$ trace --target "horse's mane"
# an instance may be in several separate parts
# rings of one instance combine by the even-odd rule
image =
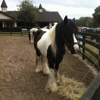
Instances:
[[[76,32],[78,32],[78,28],[77,25],[74,20],[69,19],[69,21],[72,27],[75,31]]]
[[[51,43],[51,47],[54,54],[56,54],[57,49],[55,39],[56,32],[55,29],[57,24],[56,22],[50,30],[49,33],[49,38]]]

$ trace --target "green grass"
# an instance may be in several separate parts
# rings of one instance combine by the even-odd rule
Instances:
[[[99,50],[93,46],[88,44],[85,45],[85,46],[94,52],[98,55],[99,54]],[[85,51],[86,55],[94,61],[96,62],[97,60],[98,59],[93,56],[87,51],[86,52]]]
[[[96,53],[97,55],[99,52],[99,50],[93,46],[88,44],[86,44],[86,47],[90,49]]]

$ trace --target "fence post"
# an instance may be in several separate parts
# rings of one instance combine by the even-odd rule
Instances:
[[[22,28],[21,30],[21,37],[22,35]]]
[[[84,93],[79,100],[100,100],[99,95],[100,93],[100,87],[99,89],[100,85],[100,71],[97,76],[96,76],[92,82],[88,87],[86,91]],[[92,99],[95,97],[99,97],[96,99]],[[99,91],[99,92],[95,92],[98,91]]]
[[[82,53],[82,59],[85,60],[85,55],[84,57],[85,52],[85,48],[84,50],[85,44],[85,37],[86,37],[83,32],[83,39],[82,43],[83,41]]]
[[[10,30],[10,36],[12,36],[12,32]]]
[[[99,57],[98,64],[100,67],[100,44],[99,46],[99,55],[98,59]]]

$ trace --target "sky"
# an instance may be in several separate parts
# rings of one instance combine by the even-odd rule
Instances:
[[[66,16],[67,14],[68,18],[73,19],[71,18],[79,19],[81,17],[92,17],[92,13],[93,14],[95,9],[99,6],[100,6],[100,0],[30,0],[32,1],[34,6],[39,7],[40,3],[44,9],[45,8],[47,11],[57,11],[64,20],[65,15]],[[12,11],[17,10],[18,7],[16,6],[19,5],[21,2],[22,1],[24,0],[5,0],[8,7],[7,9],[8,11]],[[3,0],[0,0],[0,6],[1,4]]]

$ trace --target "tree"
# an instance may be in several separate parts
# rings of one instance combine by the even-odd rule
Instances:
[[[81,17],[77,20],[76,21],[77,25],[81,27],[92,27],[93,25],[93,18],[89,17]]]
[[[100,6],[99,6],[94,10],[95,12],[94,14],[93,12],[93,17],[94,25],[96,26],[100,26]]]
[[[37,12],[37,8],[33,6],[33,5],[32,1],[28,0],[23,0],[20,4],[19,6],[18,4],[18,19],[19,19],[25,22],[25,26],[26,28],[26,23],[30,23],[30,25],[34,23],[36,20],[37,13],[35,12]]]

